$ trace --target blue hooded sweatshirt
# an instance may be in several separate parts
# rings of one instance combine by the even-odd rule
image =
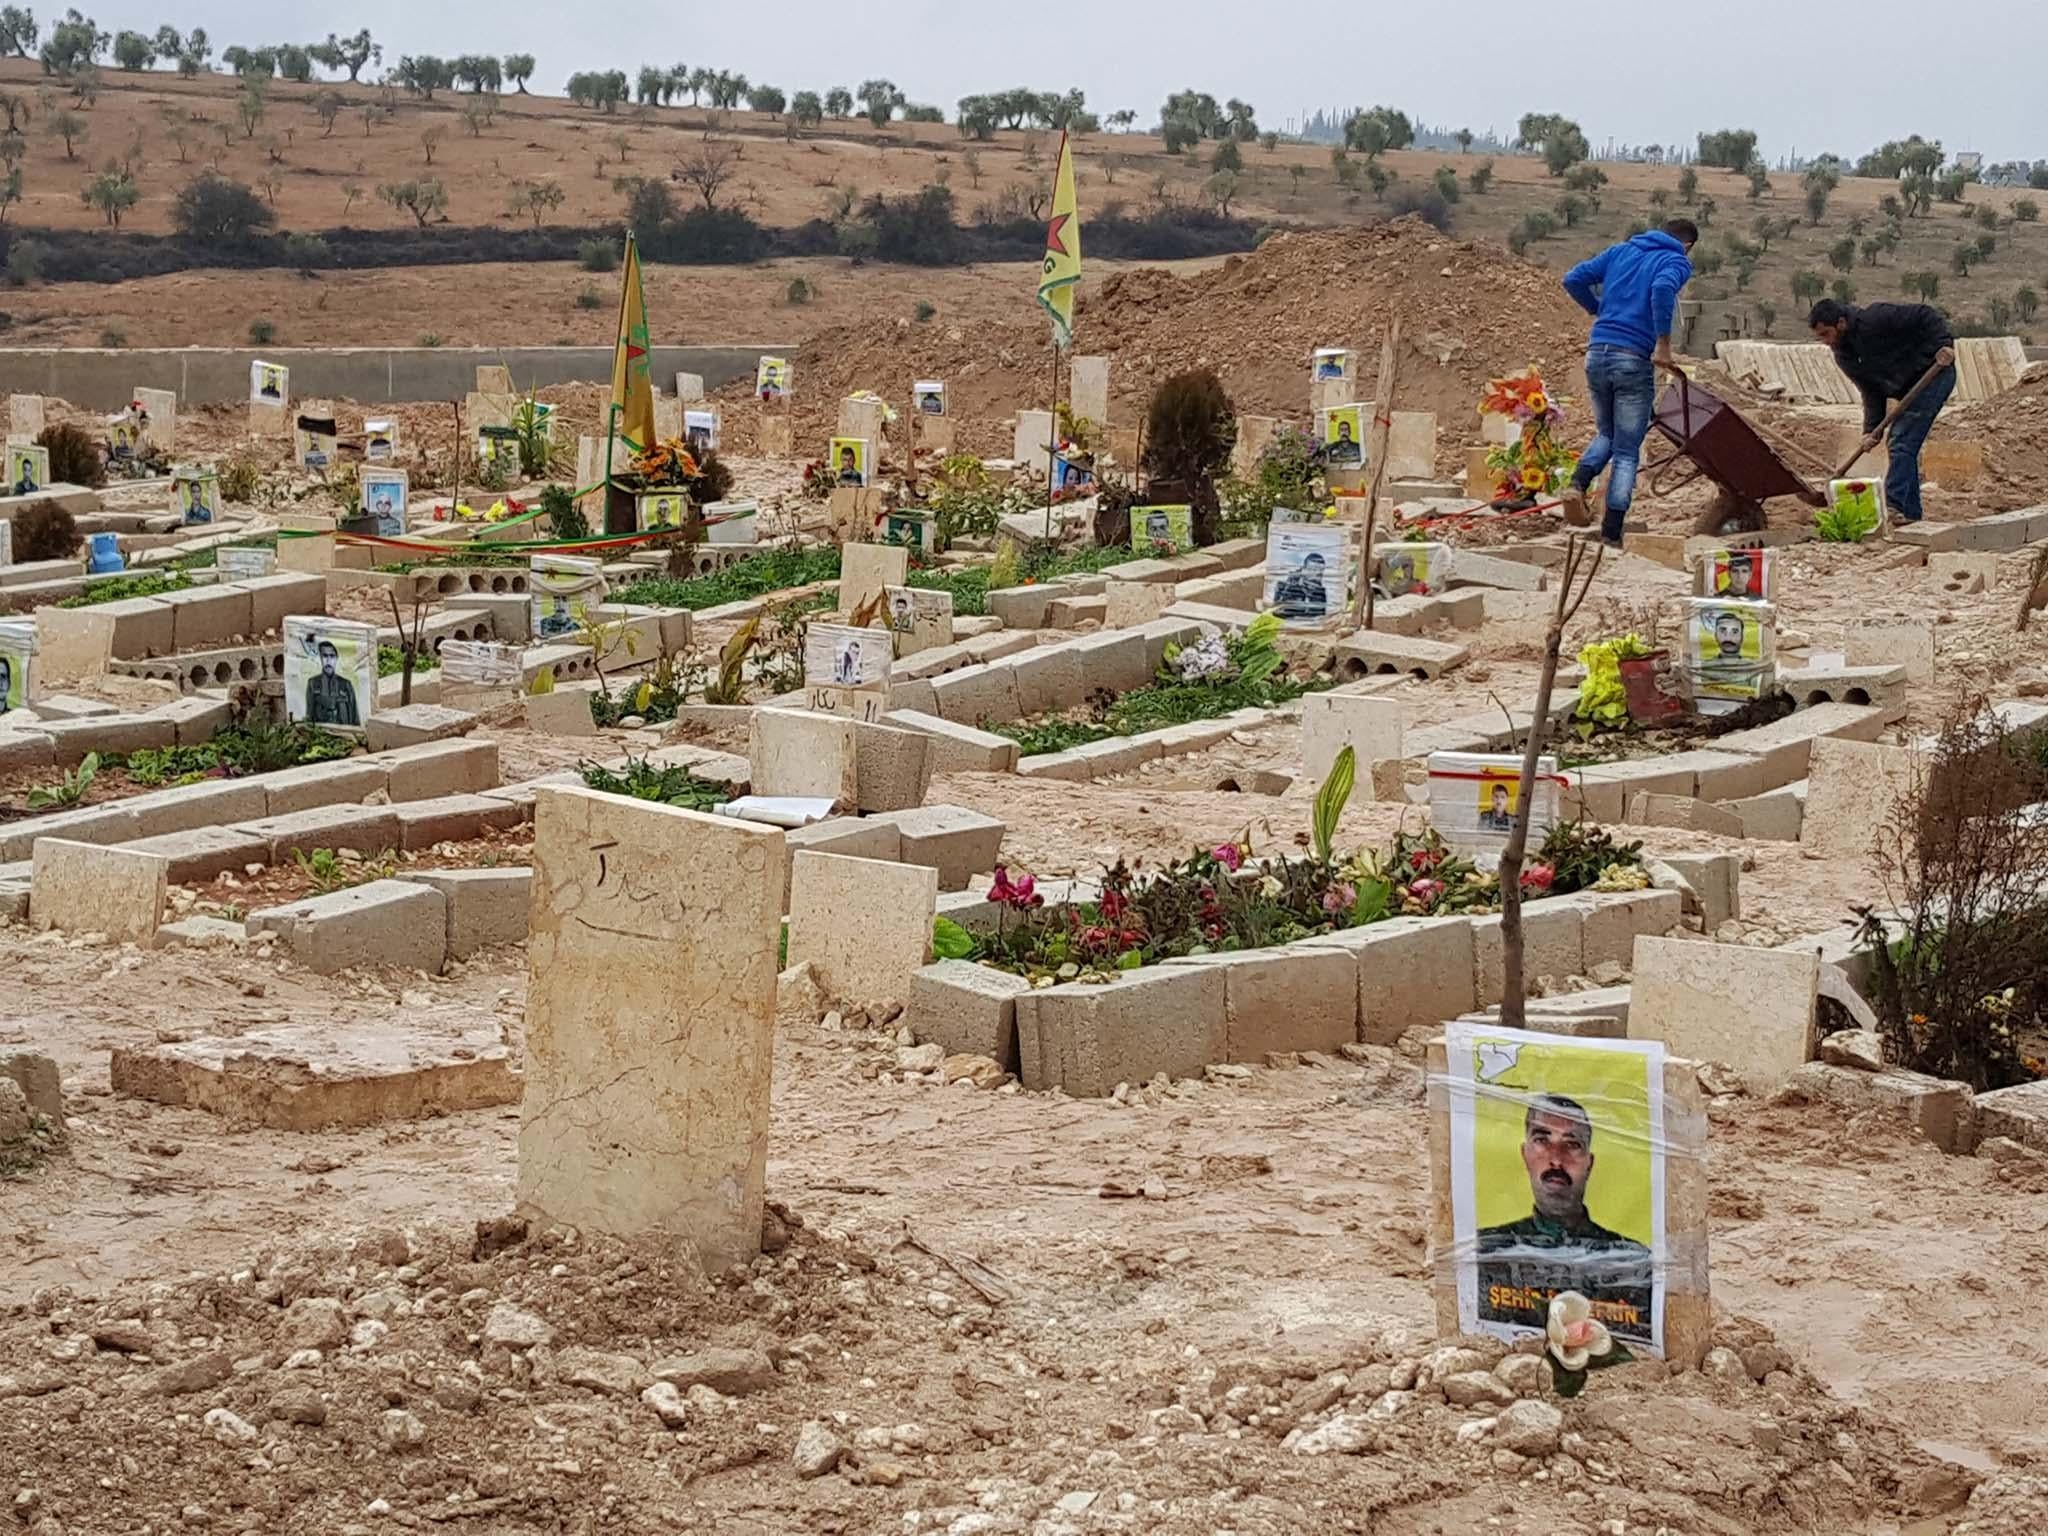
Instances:
[[[1649,356],[1660,339],[1671,335],[1677,296],[1694,271],[1684,246],[1677,238],[1661,230],[1643,233],[1572,268],[1563,278],[1563,288],[1581,307],[1597,317],[1590,338],[1592,345],[1610,345]]]

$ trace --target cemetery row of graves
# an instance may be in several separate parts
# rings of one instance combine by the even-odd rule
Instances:
[[[148,398],[100,427],[103,492],[61,478],[38,400],[11,402],[5,513],[17,530],[58,506],[77,552],[22,560],[0,543],[0,914],[30,933],[289,978],[525,976],[516,1024],[485,1010],[402,1008],[371,1026],[328,1017],[120,1039],[95,1058],[115,1104],[313,1141],[412,1124],[472,1125],[517,1106],[515,1205],[536,1230],[685,1234],[707,1267],[765,1274],[764,1233],[792,1241],[768,1163],[793,1043],[864,1054],[858,1096],[945,1090],[1108,1114],[1259,1087],[1254,1073],[1398,1072],[1422,1163],[1420,1305],[1442,1347],[1353,1364],[1334,1387],[1227,1412],[1267,1455],[1369,1462],[1398,1443],[1546,1501],[1591,1481],[1645,1534],[1656,1478],[1621,1470],[1593,1372],[1662,1359],[1614,1393],[1763,1393],[1790,1415],[1820,1391],[1793,1356],[1712,1300],[1713,1141],[1764,1102],[1875,1119],[1950,1159],[2048,1156],[2033,931],[2048,861],[2031,848],[2048,705],[1971,697],[1932,720],[1913,703],[1936,673],[1929,629],[1866,623],[1837,652],[1799,635],[1804,530],[1646,538],[1614,564],[1674,617],[1667,645],[1623,622],[1573,624],[1605,561],[1540,509],[1569,467],[1539,375],[1498,380],[1480,406],[1479,507],[1436,477],[1438,423],[1362,401],[1357,352],[1330,347],[1307,362],[1309,430],[1240,418],[1177,478],[1110,424],[1107,398],[1019,416],[1009,458],[957,454],[945,380],[846,399],[821,455],[796,474],[790,359],[761,357],[750,395],[784,490],[742,495],[700,380],[678,379],[648,449],[582,435],[572,482],[551,407],[487,369],[464,407],[474,454],[449,487],[399,421],[296,400],[282,365],[252,366],[248,430],[326,494],[272,510],[223,494],[222,467],[179,454],[176,401]],[[2048,507],[1871,542],[1902,580],[1987,600],[2048,537]],[[597,1396],[620,1421],[684,1442],[683,1376],[655,1379],[630,1348],[552,1368],[538,1337],[478,1355],[484,1379]],[[79,1104],[34,1036],[0,1051],[0,1163],[37,1180],[80,1155]],[[1845,1521],[1950,1508],[1926,1451],[1897,1440],[1898,1476],[1860,1485],[1824,1453],[1760,1472],[1774,1498]],[[859,1496],[901,1498],[814,1405],[804,1424],[762,1423],[749,1477],[839,1475]],[[1840,880],[1829,921],[1759,944],[1743,916],[1802,855]],[[1147,1449],[1224,1434],[1222,1414],[1146,1405]],[[1213,479],[1271,489],[1260,527],[1223,527]],[[754,1389],[822,1401],[804,1359],[779,1356]],[[1832,525],[1879,527],[1860,480],[1831,491]],[[997,1245],[953,1265],[1000,1312]],[[1226,791],[1248,806],[1228,834],[1181,832]],[[205,1415],[257,1412],[225,1379]],[[334,1345],[307,1380],[338,1379],[353,1346]],[[1182,413],[1205,383],[1166,380]]]

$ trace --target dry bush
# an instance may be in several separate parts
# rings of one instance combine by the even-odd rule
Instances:
[[[81,428],[67,423],[47,426],[35,441],[48,450],[52,483],[98,488],[106,483],[105,460],[98,443]]]
[[[1875,979],[1875,1005],[1889,1058],[1917,1071],[1960,1080],[1981,1092],[2033,1079],[2024,1042],[2039,1039],[2048,1007],[2048,826],[2030,812],[2048,796],[2047,739],[2011,728],[1979,698],[1964,700],[1916,770],[1914,784],[1878,833],[1876,855],[1891,914],[1857,908]]]
[[[69,559],[77,554],[84,542],[72,514],[54,501],[44,500],[33,503],[13,517],[12,547],[14,558],[21,562]]]

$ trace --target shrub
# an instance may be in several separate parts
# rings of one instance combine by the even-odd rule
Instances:
[[[593,285],[586,284],[576,295],[574,301],[575,307],[580,310],[598,310],[604,305],[604,298]]]
[[[540,510],[547,518],[554,537],[565,542],[589,538],[591,534],[587,519],[568,488],[556,485],[550,485],[544,488],[539,499]]]
[[[1226,471],[1238,432],[1233,408],[1218,376],[1210,369],[1182,372],[1163,381],[1152,395],[1147,412],[1143,466],[1152,481],[1150,493],[1156,500],[1185,501],[1193,508],[1194,534],[1198,545],[1216,542],[1219,511],[1215,480]]]
[[[191,180],[178,192],[173,205],[173,223],[180,237],[214,246],[236,247],[246,245],[259,233],[274,226],[276,213],[248,186],[215,173],[206,173]]]
[[[251,321],[248,328],[248,338],[252,346],[269,346],[275,341],[276,331],[275,323],[265,318],[256,318]]]
[[[51,477],[54,482],[96,488],[105,485],[105,464],[99,445],[81,428],[67,424],[48,425],[35,441],[49,451]],[[17,546],[20,528],[17,523]],[[17,558],[22,558],[17,547]]]
[[[813,296],[811,287],[805,278],[800,277],[790,280],[786,291],[787,303],[798,306],[808,304]]]
[[[36,242],[17,238],[8,248],[6,263],[9,278],[16,286],[25,287],[42,277],[43,249]]]
[[[729,467],[723,463],[716,450],[708,450],[697,457],[698,471],[697,476],[680,482],[698,508],[727,499],[734,482],[734,477]]]
[[[915,306],[914,315],[916,320],[920,323],[928,322],[937,316],[938,311],[936,307],[928,301],[921,301]]]
[[[222,462],[217,472],[224,502],[245,504],[253,502],[260,484],[261,471],[254,459],[238,455]]]
[[[54,501],[45,500],[34,503],[14,515],[12,539],[14,559],[19,562],[68,559],[76,555],[84,542],[72,514]]]
[[[615,245],[610,240],[584,240],[577,247],[577,261],[583,271],[595,273],[608,273],[617,269],[618,255]]]
[[[416,339],[416,345],[421,348],[432,349],[441,347],[444,343],[444,338],[437,332],[426,332],[419,335]]]
[[[1453,215],[1445,198],[1438,188],[1404,184],[1393,189],[1386,201],[1394,217],[1415,216],[1441,233],[1450,233]]]
[[[128,344],[125,331],[118,327],[110,326],[103,329],[98,339],[98,346],[104,349],[122,349]]]
[[[289,263],[303,271],[308,271],[327,265],[331,258],[331,251],[326,241],[319,236],[295,232],[285,235],[282,247],[284,256]]]
[[[954,217],[951,189],[929,185],[914,195],[896,198],[874,197],[867,203],[863,217],[875,230],[875,253],[881,260],[930,266],[955,264],[962,259],[963,237]]]

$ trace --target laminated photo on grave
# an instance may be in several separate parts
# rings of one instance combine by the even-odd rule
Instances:
[[[1059,454],[1054,457],[1052,481],[1052,489],[1055,495],[1077,493],[1094,484],[1093,469],[1064,454]]]
[[[1345,528],[1335,525],[1269,523],[1265,568],[1265,607],[1290,627],[1314,628],[1332,621],[1344,614],[1348,595],[1348,558]]]
[[[1389,597],[1430,594],[1441,589],[1448,578],[1451,553],[1448,546],[1436,543],[1392,543],[1374,545],[1374,556],[1380,590]]]
[[[870,484],[870,442],[863,438],[834,437],[830,441],[827,462],[833,485],[844,488],[864,488]]]
[[[595,559],[555,555],[535,555],[530,559],[529,582],[532,633],[536,638],[555,639],[585,631],[593,611],[602,604],[609,589],[602,571],[602,563]]]
[[[1320,348],[1315,351],[1313,361],[1313,377],[1317,382],[1339,381],[1352,378],[1356,354],[1347,349],[1335,348]]]
[[[388,463],[395,459],[398,446],[398,430],[395,422],[390,420],[365,420],[365,459],[371,463]]]
[[[720,447],[720,420],[716,410],[703,409],[684,411],[684,434],[688,448],[695,456],[715,451]]]
[[[637,524],[641,533],[668,530],[681,531],[688,521],[689,504],[687,495],[680,491],[643,492],[636,499]]]
[[[1692,599],[1689,606],[1686,656],[1695,704],[1709,713],[1723,713],[1768,692],[1774,680],[1774,607],[1761,602],[1733,602],[1717,599]]]
[[[286,714],[291,721],[323,726],[359,728],[374,708],[377,696],[377,632],[375,626],[318,616],[287,616],[283,623]]]
[[[374,520],[376,534],[381,537],[400,538],[406,533],[409,504],[409,472],[403,470],[373,469],[366,466],[360,472],[360,500],[363,514]]]
[[[762,402],[779,403],[787,400],[792,384],[792,371],[787,359],[763,355],[758,360],[756,390],[757,396]]]
[[[1130,512],[1132,549],[1138,553],[1165,557],[1193,549],[1192,510],[1189,505],[1155,505],[1135,507]]]
[[[515,644],[448,640],[443,643],[438,653],[443,683],[482,687],[515,686],[523,682],[523,647]]]
[[[217,472],[195,466],[186,466],[174,471],[171,488],[171,509],[186,526],[211,524],[222,514],[222,495]]]
[[[898,638],[895,654],[902,656],[952,642],[953,599],[950,592],[895,586],[885,588],[884,612],[889,628]]]
[[[806,687],[875,688],[885,686],[894,656],[893,640],[887,631],[813,622],[806,627],[804,646],[804,678]]]
[[[884,518],[880,542],[930,552],[936,549],[936,520],[927,514],[908,509],[889,512]]]
[[[133,460],[141,439],[141,423],[130,411],[108,418],[106,444],[109,463],[126,464]]]
[[[258,547],[230,547],[219,548],[215,555],[216,566],[224,580],[240,580],[276,574],[277,558],[275,550]]]
[[[1522,755],[1437,752],[1427,758],[1427,786],[1432,825],[1457,851],[1472,853],[1498,850],[1506,846],[1524,795]],[[1538,759],[1536,780],[1531,793],[1529,846],[1540,846],[1558,820],[1562,785],[1556,758],[1547,756]]]
[[[1361,403],[1330,407],[1323,412],[1320,436],[1325,463],[1337,468],[1361,469],[1365,467],[1366,430],[1367,426],[1366,406]]]
[[[1650,1354],[1663,1354],[1664,1295],[1669,1265],[1665,1226],[1664,1046],[1658,1041],[1565,1037],[1455,1020],[1446,1026],[1446,1093],[1450,1136],[1451,1250],[1433,1255],[1440,1284],[1454,1274],[1462,1330],[1512,1341],[1545,1334],[1552,1324],[1552,1298],[1571,1291],[1590,1302],[1588,1317],[1569,1320],[1564,1347],[1602,1353],[1607,1339]]]
[[[294,455],[296,463],[304,470],[324,474],[334,465],[337,451],[337,424],[332,416],[301,414],[296,418],[294,430]]]
[[[11,496],[35,495],[48,488],[51,483],[49,451],[47,447],[29,444],[8,443],[5,452],[5,494]]]
[[[261,361],[252,361],[250,375],[250,403],[282,406],[289,396],[288,371],[284,366]]]
[[[914,397],[916,408],[919,414],[932,417],[943,417],[947,415],[946,386],[942,380],[917,380],[914,386]]]
[[[37,631],[33,621],[0,621],[0,715],[26,707],[31,697],[31,677],[32,659],[38,647]]]
[[[1771,601],[1773,578],[1777,562],[1769,549],[1714,550],[1702,560],[1702,584],[1705,596],[1740,601]]]
[[[485,424],[477,428],[476,455],[480,468],[489,468],[509,478],[517,478],[521,472],[520,433],[511,425]]]
[[[710,503],[703,510],[707,542],[713,545],[752,545],[757,541],[759,505],[753,498]]]

